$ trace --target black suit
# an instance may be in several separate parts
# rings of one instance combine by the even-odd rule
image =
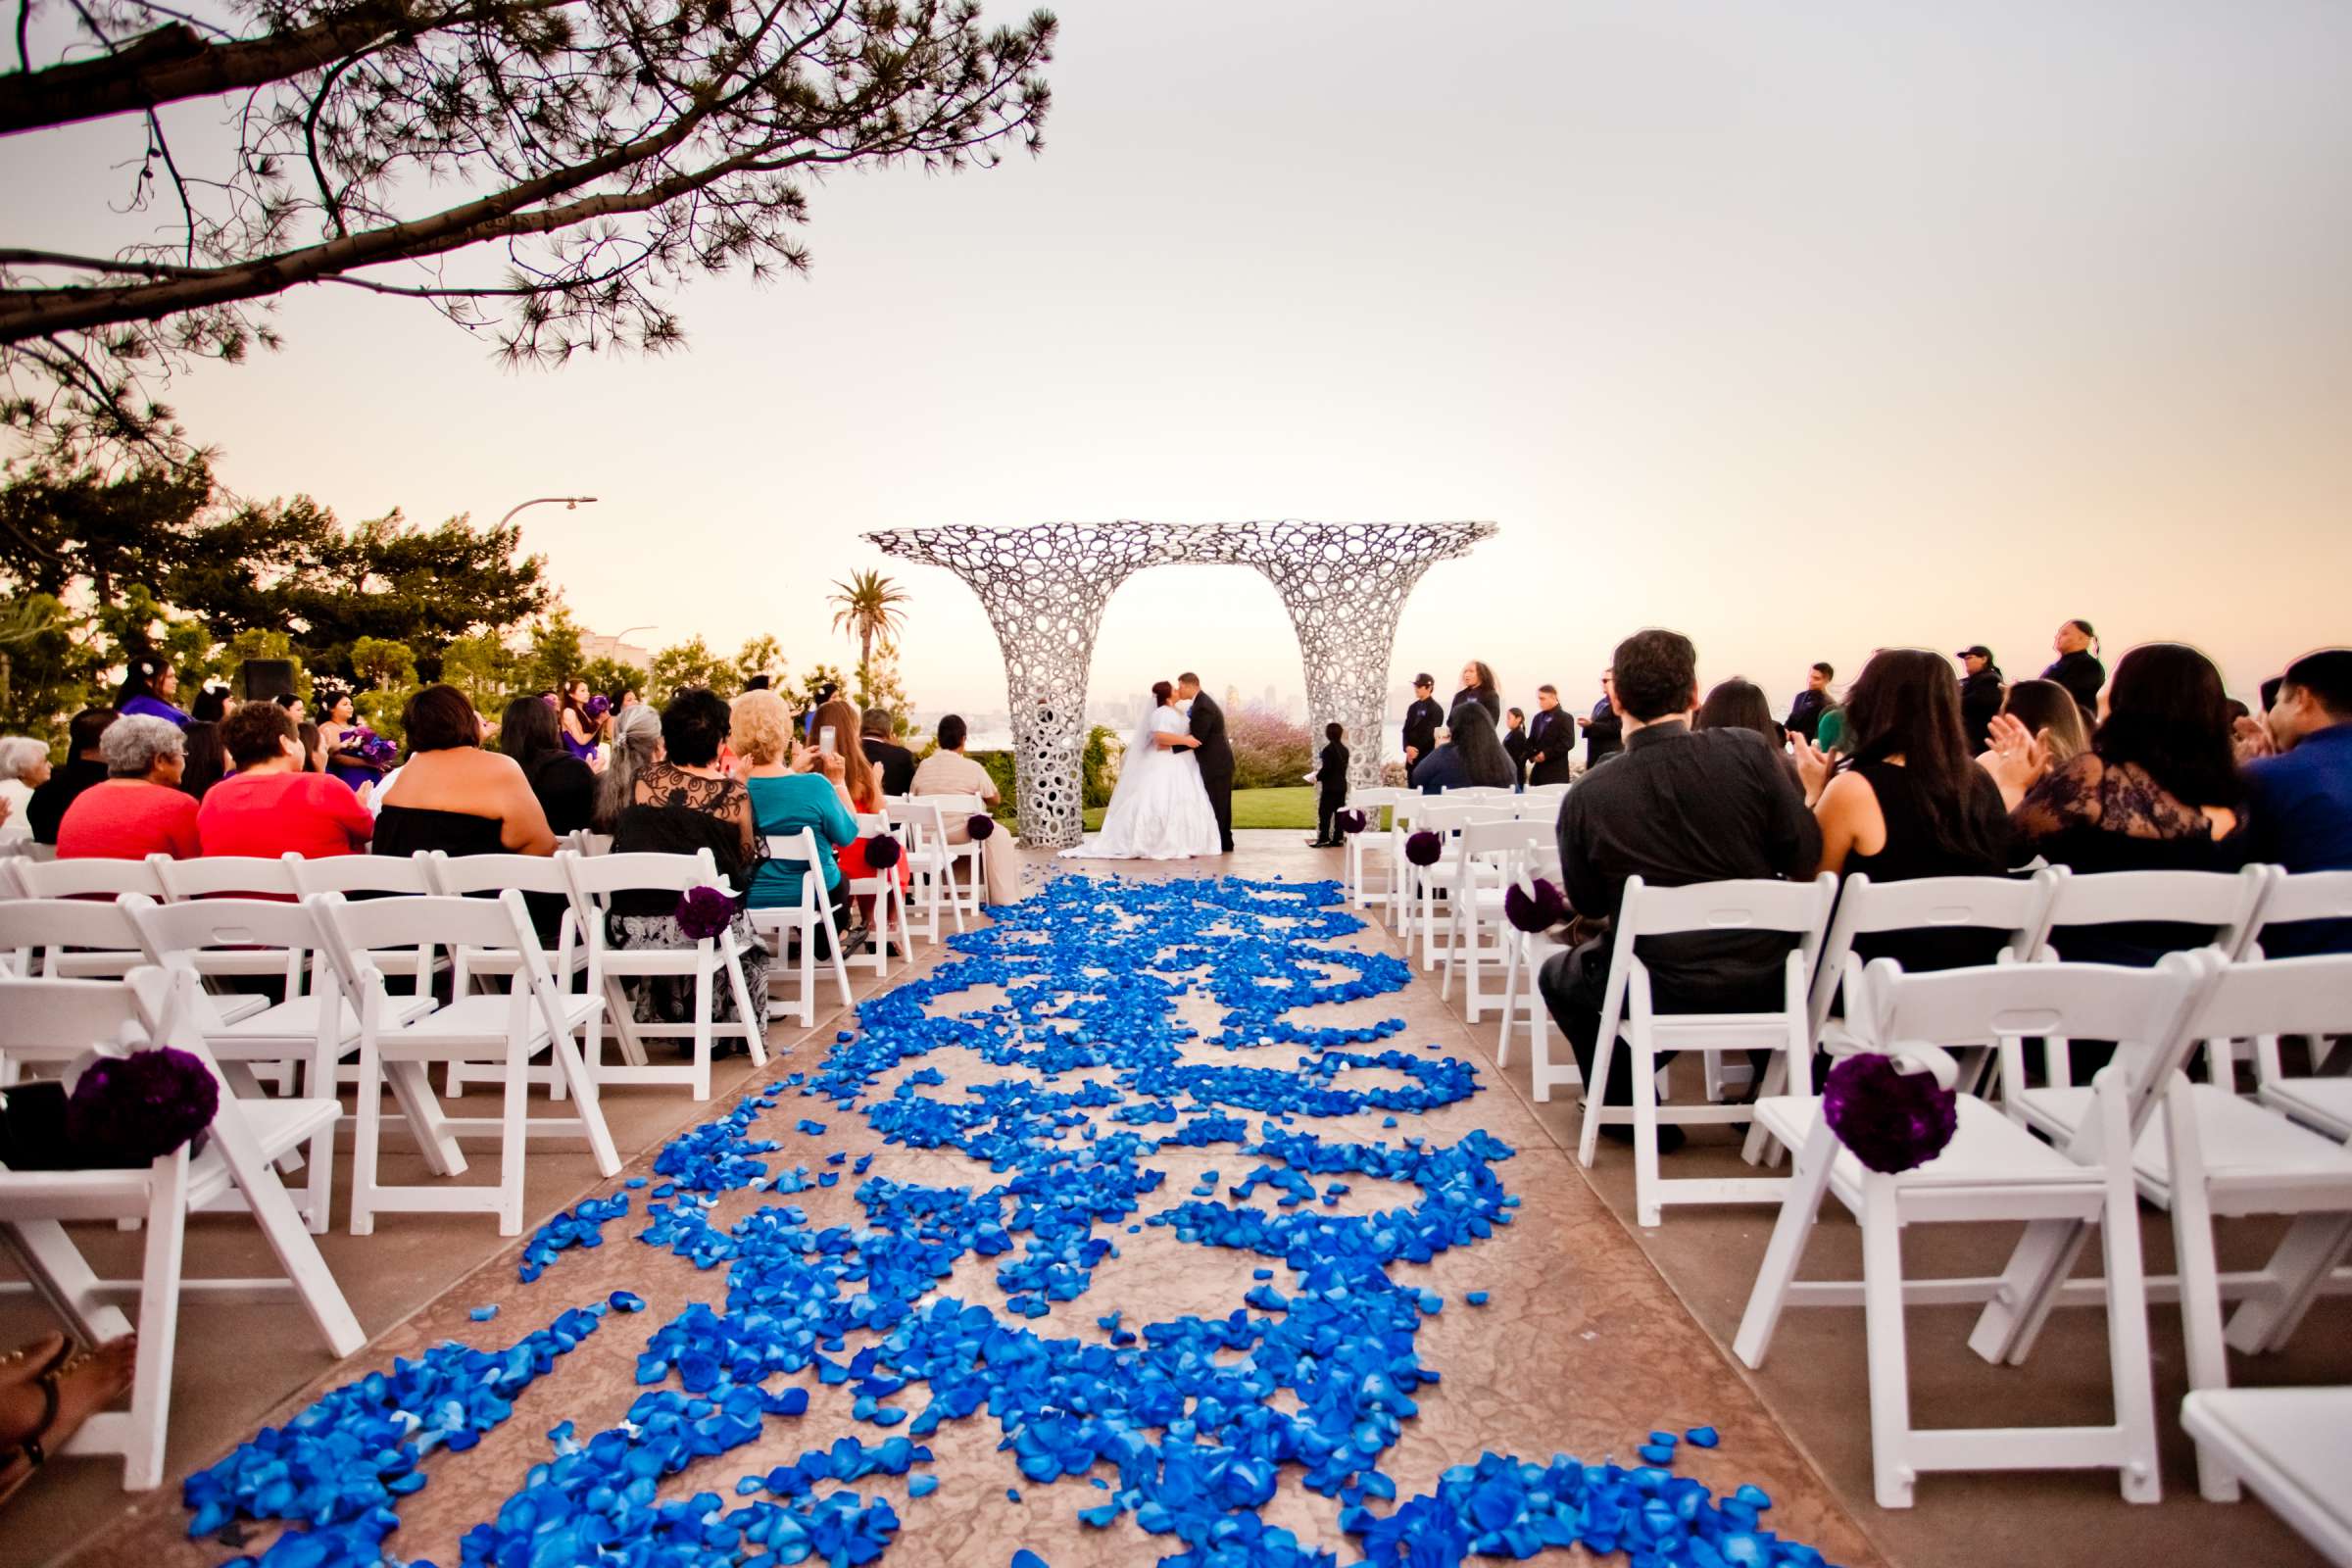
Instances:
[[[862,748],[880,777],[883,793],[891,797],[905,797],[908,792],[916,766],[916,760],[910,751],[890,741],[869,737],[861,739]]]
[[[1530,716],[1528,725],[1529,782],[1538,786],[1568,783],[1570,778],[1574,733],[1566,712],[1558,709],[1540,709]]]
[[[2054,681],[2067,689],[2087,716],[2095,717],[2098,694],[2106,679],[2106,671],[2100,660],[2086,650],[2079,650],[2061,656],[2042,671],[2041,678]]]
[[[1415,701],[1407,710],[1403,720],[1401,741],[1408,754],[1407,761],[1416,761],[1430,755],[1437,748],[1436,731],[1446,720],[1446,714],[1433,699],[1423,698]]]
[[[1193,699],[1189,732],[1200,744],[1195,753],[1217,822],[1223,852],[1230,853],[1235,849],[1231,826],[1234,758],[1226,733],[1226,719],[1217,704],[1203,690]]]

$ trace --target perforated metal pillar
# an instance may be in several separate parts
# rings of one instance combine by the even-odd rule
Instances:
[[[1496,530],[1493,522],[1337,524],[1291,521],[1189,525],[1124,521],[1100,524],[1054,523],[1000,529],[958,526],[877,532],[865,537],[885,553],[945,567],[960,575],[979,597],[1003,649],[1015,752],[1018,813],[1025,843],[1067,848],[1083,836],[1082,766],[1088,674],[1102,612],[1117,586],[1138,569],[1168,563],[1254,565],[1276,585],[1299,638],[1310,714],[1319,746],[1320,725],[1336,717],[1346,724],[1351,749],[1350,786],[1370,785],[1379,778],[1387,672],[1401,603],[1433,562],[1459,556]]]

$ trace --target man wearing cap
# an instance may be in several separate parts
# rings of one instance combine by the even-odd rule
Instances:
[[[1989,722],[2001,710],[2005,686],[2004,677],[1987,646],[1976,644],[1958,653],[1965,672],[1960,684],[1963,725],[1972,754],[1981,754],[1988,747]]]
[[[869,760],[880,775],[884,796],[901,798],[908,793],[916,767],[916,760],[910,751],[895,743],[893,718],[887,710],[876,707],[862,710],[860,725],[860,745]]]
[[[1404,716],[1401,736],[1404,760],[1408,767],[1436,749],[1438,728],[1446,722],[1446,715],[1434,699],[1434,679],[1427,671],[1416,675],[1413,684],[1415,700],[1408,708]]]

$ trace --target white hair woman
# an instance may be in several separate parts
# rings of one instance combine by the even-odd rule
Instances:
[[[31,825],[26,812],[32,791],[48,780],[52,769],[46,745],[28,737],[0,737],[0,844],[31,840]]]
[[[59,826],[57,848],[59,858],[139,858],[158,852],[178,858],[196,858],[201,852],[197,823],[198,802],[178,789],[186,760],[184,736],[179,726],[169,719],[145,714],[125,714],[107,726],[99,745],[109,778],[82,792],[68,808]]]

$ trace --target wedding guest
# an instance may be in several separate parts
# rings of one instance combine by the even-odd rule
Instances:
[[[1465,787],[1508,788],[1512,779],[1510,762],[1493,724],[1485,721],[1483,708],[1473,700],[1456,709],[1449,718],[1445,739],[1411,770],[1411,783],[1425,794],[1435,795]]]
[[[2060,765],[2089,748],[2089,729],[2082,711],[2066,689],[2055,682],[2037,679],[2015,681],[2004,694],[2001,712],[2018,721],[2030,735],[2040,741],[2048,766]],[[1987,727],[1987,751],[1980,756],[1988,758],[1992,725]]]
[[[285,710],[272,704],[247,704],[220,726],[220,737],[236,770],[208,791],[197,812],[197,827],[204,856],[276,857],[290,852],[308,858],[365,853],[377,822],[346,783],[304,768],[298,730]]]
[[[1346,804],[1350,754],[1344,741],[1345,727],[1336,720],[1325,726],[1326,744],[1319,756],[1316,775],[1318,787],[1317,815],[1317,837],[1309,842],[1310,848],[1338,848],[1345,842],[1334,818]]]
[[[1580,715],[1576,722],[1586,732],[1587,752],[1586,763],[1588,770],[1603,760],[1616,755],[1623,750],[1623,721],[1615,706],[1613,670],[1604,669],[1601,674],[1602,697],[1589,716]]]
[[[1499,729],[1503,721],[1503,707],[1494,672],[1486,662],[1474,661],[1465,664],[1461,672],[1462,687],[1454,696],[1446,709],[1449,714],[1458,710],[1467,702],[1474,702],[1487,712],[1493,725]]]
[[[2235,764],[2220,673],[2201,653],[2184,645],[2160,643],[2136,647],[2118,662],[2107,710],[2084,753],[2050,766],[2040,742],[2009,714],[1996,719],[1986,766],[2011,807],[2018,858],[2039,856],[2081,873],[2144,869],[2237,870],[2247,861],[2253,837],[2244,830],[2244,786]],[[2150,921],[2061,930],[2052,942],[2068,960],[2152,965],[2163,953],[2204,945],[2211,930]]]
[[[195,718],[182,730],[185,741],[185,763],[179,788],[191,798],[201,803],[211,789],[228,773],[231,763],[222,734],[223,724]]]
[[[325,721],[318,727],[326,749],[326,772],[356,792],[379,785],[391,760],[380,746],[371,750],[367,746],[374,731],[358,720],[354,697],[341,691],[328,698]]]
[[[407,760],[381,789],[372,853],[403,856],[433,849],[455,857],[500,852],[543,856],[554,853],[556,840],[521,769],[511,758],[483,749],[480,717],[463,693],[445,683],[424,687],[409,699],[401,721],[408,750]]]
[[[2009,867],[2009,821],[2000,790],[1968,752],[1960,718],[1959,689],[1948,663],[1938,655],[1919,650],[1883,650],[1874,655],[1846,696],[1848,756],[1835,761],[1817,747],[1800,747],[1797,760],[1808,804],[1814,808],[1823,844],[1815,871],[1867,875],[1875,884],[1925,877],[2004,875]],[[1966,929],[1874,934],[1855,943],[1864,959],[1892,956],[1907,970],[1948,968],[1994,961],[2001,935]]]
[[[552,832],[557,838],[591,827],[595,812],[596,773],[567,747],[556,714],[532,697],[511,700],[503,713],[497,749],[519,765]]]
[[[886,709],[868,708],[862,710],[860,723],[862,748],[880,776],[882,791],[886,797],[901,798],[906,795],[916,768],[916,760],[912,752],[896,742],[893,716]]]
[[[2042,670],[2041,677],[2063,686],[2082,709],[2087,721],[2097,714],[2098,695],[2106,679],[2106,670],[2096,654],[2096,638],[2090,623],[2079,617],[2063,622],[2053,637],[2052,646],[2058,658]]]
[[[1965,672],[1960,685],[1960,699],[1963,727],[1972,757],[1986,749],[1991,718],[2001,710],[2004,677],[1987,646],[1979,643],[1961,651],[1958,655]]]
[[[586,681],[575,677],[564,682],[560,709],[560,743],[571,757],[585,762],[595,757],[600,716],[590,712],[590,691]]]
[[[1630,875],[1662,887],[1730,879],[1806,876],[1820,858],[1820,832],[1799,789],[1771,748],[1746,729],[1692,732],[1685,716],[1697,705],[1696,655],[1689,637],[1651,628],[1620,643],[1612,664],[1614,701],[1626,724],[1625,756],[1590,773],[1565,797],[1557,827],[1567,898],[1583,923],[1613,920]],[[1794,939],[1777,933],[1706,932],[1649,939],[1642,952],[1660,1011],[1746,1011],[1781,1006],[1784,963]],[[1540,988],[1590,1085],[1612,941],[1604,929],[1543,966]],[[1631,1104],[1630,1076],[1619,1060],[1604,1090],[1605,1104]],[[1682,1146],[1682,1129],[1663,1125],[1657,1130],[1662,1152]],[[1603,1126],[1604,1136],[1630,1142],[1631,1127]]]
[[[790,712],[773,691],[753,688],[731,703],[730,743],[742,768],[756,829],[772,847],[811,828],[816,848],[816,867],[848,952],[859,941],[835,854],[858,839],[858,827],[840,781],[845,761],[839,753],[821,757],[798,745]],[[767,858],[759,863],[749,889],[752,907],[800,907],[807,872],[803,861]]]
[[[57,832],[58,858],[140,858],[159,852],[174,858],[196,858],[201,852],[197,823],[197,803],[178,790],[184,760],[184,738],[178,725],[154,714],[124,714],[107,727],[99,742],[108,777],[80,793],[65,811]]]
[[[1763,690],[1754,683],[1737,675],[1712,688],[1691,719],[1693,730],[1739,728],[1753,731],[1778,753],[1787,746],[1785,727],[1776,722]]]
[[[632,803],[615,818],[613,852],[686,854],[710,849],[717,871],[730,888],[747,891],[756,858],[756,834],[748,789],[725,771],[721,756],[733,720],[727,703],[704,687],[680,692],[660,716],[664,756],[635,776]],[[660,950],[694,946],[675,919],[675,894],[615,894],[609,916],[611,938],[620,948]],[[682,1023],[692,1018],[695,992],[690,978],[660,977],[628,987],[639,1020]],[[757,1026],[764,1029],[768,1014],[768,952],[738,908],[733,926]],[[714,988],[712,1019],[732,1022],[737,1015],[730,986]],[[742,1044],[737,1040],[723,1048],[729,1054]]]
[[[53,772],[46,745],[30,737],[8,737],[0,740],[0,844],[31,841],[32,829],[28,808],[36,790],[47,783]]]
[[[2251,822],[2253,858],[2294,873],[2352,869],[2352,649],[2328,649],[2308,654],[2287,667],[2267,715],[2267,738],[2275,754],[2250,761],[2244,769]],[[2352,951],[2352,919],[2269,925],[2261,937],[2268,957]]]
[[[287,710],[297,723],[304,721],[307,715],[307,708],[303,699],[298,693],[288,692],[279,695],[273,699],[277,706]]]
[[[79,710],[68,724],[68,760],[34,789],[24,810],[35,843],[55,846],[63,816],[80,794],[109,777],[102,751],[102,734],[119,717],[112,708],[92,708]]]
[[[1818,743],[1821,717],[1835,705],[1828,691],[1835,674],[1833,666],[1824,661],[1810,665],[1806,687],[1795,698],[1784,727],[1790,735],[1808,742]]]
[[[597,832],[611,834],[619,813],[635,801],[635,779],[661,759],[662,747],[660,714],[650,706],[638,702],[615,711],[612,746],[604,771],[598,777],[592,825]]]
[[[1408,768],[1431,754],[1437,747],[1437,730],[1446,721],[1446,713],[1434,700],[1434,677],[1425,672],[1416,675],[1413,682],[1414,700],[1407,708],[1402,724],[1403,759]]]
[[[1001,791],[984,766],[963,754],[967,739],[967,722],[956,714],[943,716],[936,730],[936,749],[919,763],[908,793],[915,798],[944,795],[974,796],[993,807],[1002,803]],[[984,841],[981,858],[987,906],[1013,904],[1021,897],[1019,853],[1009,832],[999,829]],[[950,818],[945,825],[950,844],[969,843],[968,821]]]
[[[307,771],[325,775],[328,752],[319,726],[308,720],[302,720],[297,725],[298,735],[304,751]]]
[[[192,722],[220,723],[233,707],[228,691],[224,688],[208,684],[200,690],[189,710]]]
[[[191,721],[190,715],[172,703],[177,687],[177,674],[169,662],[151,655],[132,658],[128,664],[125,677],[118,692],[115,707],[123,715],[141,715],[163,718],[183,729]]]
[[[1538,689],[1538,710],[1529,719],[1526,742],[1527,782],[1535,787],[1568,783],[1572,771],[1575,727],[1561,708],[1556,687],[1546,682]]]
[[[863,748],[860,716],[848,701],[836,698],[820,706],[815,716],[820,734],[828,726],[835,732],[841,763],[841,783],[852,811],[871,816],[884,810],[884,793],[881,778]],[[872,867],[867,858],[868,839],[860,838],[841,850],[837,858],[845,878],[862,880],[887,874]],[[896,877],[902,889],[908,885],[912,869],[903,854],[889,874]],[[860,913],[872,924],[872,895],[859,896]]]
[[[1513,707],[1506,710],[1506,728],[1501,738],[1503,746],[1512,767],[1512,786],[1515,792],[1524,790],[1527,780],[1530,744],[1526,727],[1526,715],[1523,710]]]

